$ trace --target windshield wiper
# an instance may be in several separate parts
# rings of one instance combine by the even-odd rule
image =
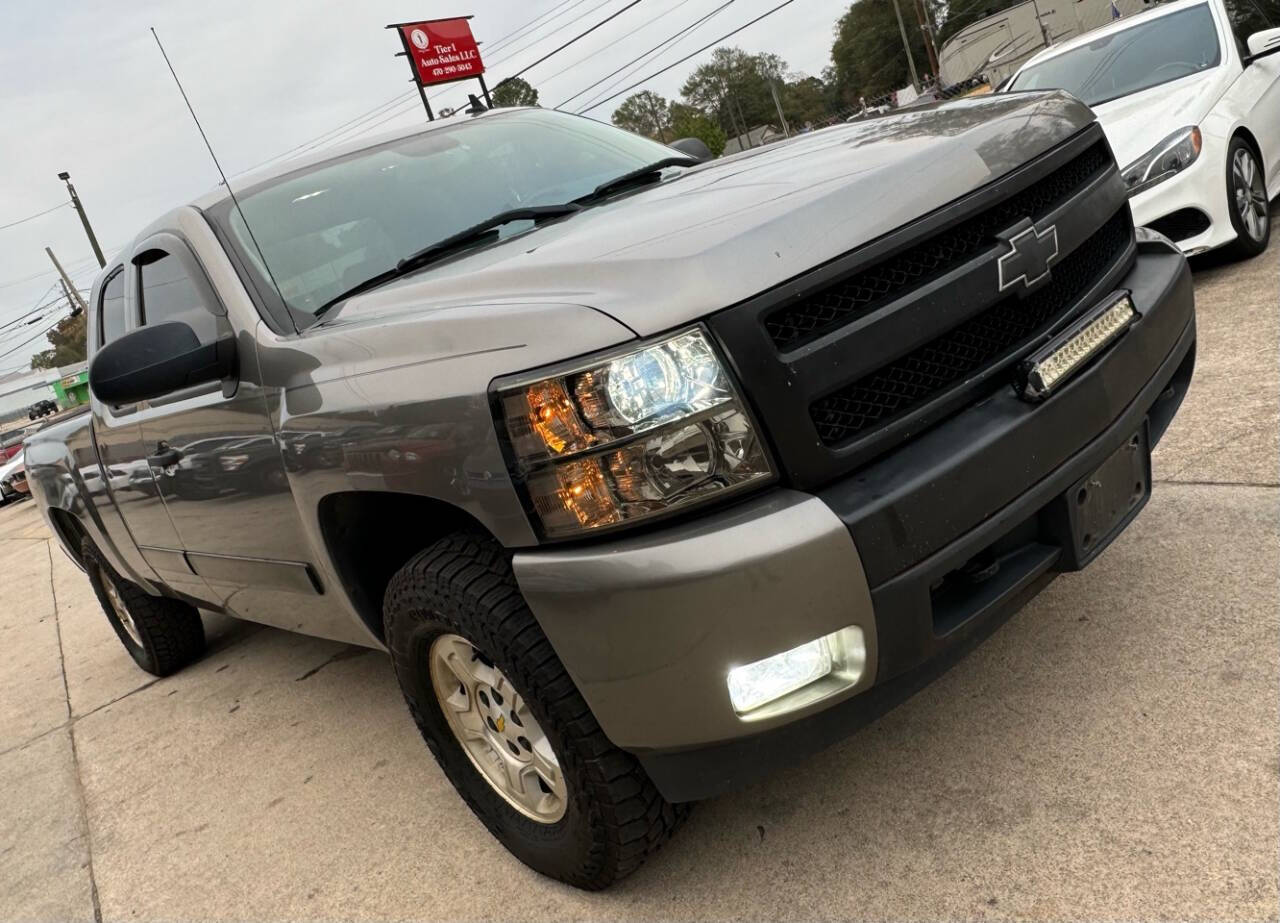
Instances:
[[[670,156],[627,172],[596,187],[592,192],[573,200],[575,203],[584,204],[591,203],[641,181],[652,182],[659,178],[662,170],[677,166],[697,166],[702,162],[689,156]]]
[[[497,238],[497,232],[504,225],[519,221],[541,222],[569,215],[582,210],[582,205],[571,202],[544,206],[531,206],[504,211],[438,241],[399,260],[396,265],[361,282],[331,299],[313,313],[317,318],[339,303],[417,270],[455,251],[474,244]]]

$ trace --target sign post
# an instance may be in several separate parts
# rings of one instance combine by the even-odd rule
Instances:
[[[404,51],[396,54],[406,56],[410,63],[414,81],[419,91],[429,120],[435,120],[426,93],[426,86],[449,83],[464,79],[478,78],[487,106],[492,106],[487,87],[483,78],[484,68],[477,42],[472,34],[469,22],[470,16],[445,19],[389,24],[385,28],[397,30]]]

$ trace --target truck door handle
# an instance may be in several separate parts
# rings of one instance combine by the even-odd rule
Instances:
[[[176,448],[168,447],[158,447],[159,451],[155,454],[147,457],[147,461],[150,466],[157,468],[165,468],[177,464],[183,456],[182,452]]]

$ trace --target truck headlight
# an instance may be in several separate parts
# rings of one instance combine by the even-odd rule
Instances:
[[[1182,128],[1166,137],[1145,154],[1122,171],[1122,176],[1131,197],[1168,179],[1190,166],[1198,157],[1202,149],[1202,133],[1196,125]]]
[[[772,479],[774,472],[754,422],[706,334],[698,327],[544,378],[496,383],[496,408],[510,448],[513,475],[527,493],[537,524],[547,537],[565,537],[661,514]]]

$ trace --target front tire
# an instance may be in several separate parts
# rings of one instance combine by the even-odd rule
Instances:
[[[87,537],[82,544],[82,558],[92,586],[108,619],[123,645],[140,668],[156,676],[168,676],[198,659],[205,650],[205,635],[198,610],[186,603],[165,597],[152,596],[137,585],[119,576],[104,559],[94,544]]]
[[[1270,204],[1267,196],[1264,170],[1252,146],[1240,137],[1234,137],[1228,148],[1226,180],[1229,214],[1238,238],[1230,245],[1230,253],[1239,258],[1252,258],[1267,250],[1271,228],[1270,221]]]
[[[389,582],[384,605],[386,639],[405,700],[427,744],[455,788],[493,835],[517,858],[540,873],[586,890],[600,890],[635,870],[669,838],[687,814],[687,807],[668,804],[660,795],[634,757],[610,744],[523,600],[503,549],[490,539],[462,532],[444,538],[410,560]]]

